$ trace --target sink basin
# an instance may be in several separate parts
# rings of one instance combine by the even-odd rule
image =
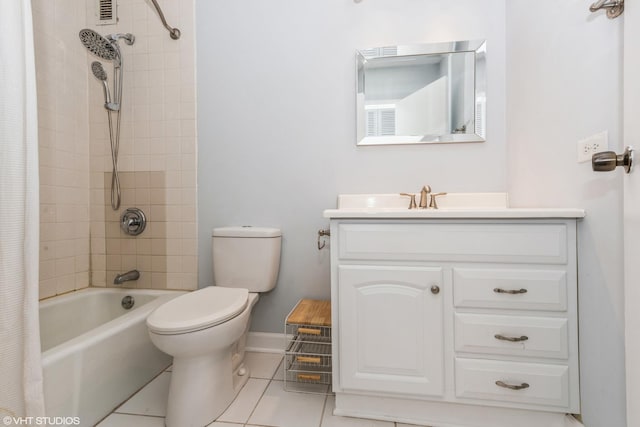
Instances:
[[[437,197],[438,209],[408,209],[410,201],[409,197],[398,194],[346,194],[338,195],[337,209],[328,209],[323,212],[325,218],[385,218],[390,219],[449,218],[581,218],[585,216],[584,210],[568,208],[509,208],[508,193],[450,193]],[[416,201],[419,201],[420,194],[416,193]]]

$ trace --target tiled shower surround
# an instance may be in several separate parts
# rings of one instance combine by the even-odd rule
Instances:
[[[197,288],[196,195],[196,146],[194,0],[175,0],[162,5],[167,21],[181,30],[182,36],[176,41],[171,39],[150,4],[144,0],[120,0],[118,6],[119,22],[115,25],[96,25],[95,0],[33,0],[40,136],[41,227],[40,297],[44,298],[88,286],[110,286],[115,275],[136,268],[142,273],[137,283],[129,282],[125,286],[152,288],[193,289]],[[77,34],[83,28],[90,28],[103,35],[114,33],[133,33],[136,39],[132,47],[120,42],[124,67],[123,103],[119,161],[123,200],[119,211],[135,206],[143,209],[150,220],[149,228],[139,237],[127,237],[114,226],[119,215],[110,208],[111,157],[102,86],[90,72],[91,61],[101,61],[112,83],[112,64],[87,53]]]
[[[182,219],[194,214],[181,205],[180,189],[169,188],[166,172],[120,172],[122,205],[118,212],[112,209],[110,203],[110,192],[105,190],[105,249],[104,254],[93,253],[94,259],[98,260],[102,254],[106,257],[106,263],[93,268],[93,280],[104,279],[101,275],[106,269],[106,282],[109,286],[117,274],[137,269],[142,273],[139,280],[124,284],[129,287],[163,289],[191,289],[190,285],[196,280],[195,273],[197,258],[193,250],[196,222],[183,222]],[[120,228],[120,215],[128,207],[137,207],[145,213],[147,224],[143,233],[137,236],[126,235]],[[111,173],[104,173],[104,188],[109,188],[111,180]]]
[[[87,80],[90,72],[86,64],[86,54],[74,28],[84,25],[86,13],[84,1],[50,0],[32,0],[34,40],[36,55],[36,76],[37,80],[40,177],[40,298],[46,297],[88,286],[90,265],[89,258],[89,142],[89,121],[87,91]]]

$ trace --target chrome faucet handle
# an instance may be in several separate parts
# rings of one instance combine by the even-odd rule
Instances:
[[[410,197],[410,203],[408,209],[416,209],[417,207],[417,206],[415,198],[416,197],[415,194],[404,193],[400,193],[401,196],[406,196]]]
[[[438,209],[437,201],[436,197],[439,196],[445,195],[448,193],[444,192],[439,192],[441,193],[435,193],[431,194],[431,201],[429,207],[431,209]]]
[[[122,212],[120,220],[120,226],[123,232],[128,235],[136,236],[142,233],[145,229],[147,220],[145,215],[143,211],[138,208],[129,208]]]
[[[429,196],[431,192],[431,187],[429,185],[423,186],[421,191],[421,195],[419,205],[420,208],[424,209],[428,207],[429,197]]]

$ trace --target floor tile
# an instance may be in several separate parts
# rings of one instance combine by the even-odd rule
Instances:
[[[396,426],[399,427],[428,427],[430,426],[423,425],[407,424],[401,423],[397,423]]]
[[[355,418],[338,416],[333,415],[333,411],[335,407],[335,396],[328,396],[327,399],[322,420],[321,427],[394,427],[394,423],[392,422]]]
[[[269,379],[264,379],[250,378],[232,403],[220,417],[215,421],[238,423],[246,423],[257,404],[263,394],[269,383]]]
[[[170,381],[171,376],[171,372],[163,372],[151,382],[122,405],[116,409],[115,413],[119,413],[160,416],[163,417],[166,415],[166,406]]]
[[[280,364],[280,362],[283,358],[283,354],[273,353],[267,353],[247,352],[245,355],[245,363],[248,367],[252,378],[272,379],[274,373]]]
[[[240,424],[236,423],[231,423],[215,421],[207,426],[208,427],[240,427],[245,425],[241,423]]]
[[[164,427],[164,417],[158,417],[144,416],[121,414],[113,413],[97,425],[96,427],[130,427],[134,426],[139,427]]]
[[[296,393],[286,392],[283,386],[283,382],[273,380],[269,385],[250,418],[247,424],[252,425],[286,427],[315,427],[319,426],[326,397],[325,395],[302,393]]]
[[[284,379],[284,364],[285,366],[284,360],[283,360],[278,367],[278,368],[274,374],[273,377],[273,379],[283,381]]]

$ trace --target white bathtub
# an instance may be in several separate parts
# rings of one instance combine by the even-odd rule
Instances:
[[[149,338],[145,320],[154,308],[185,292],[129,289],[108,289],[90,288],[46,300],[40,303],[40,320],[46,416],[79,416],[81,426],[92,426],[172,363],[171,358],[155,348]],[[135,305],[128,311],[121,306],[122,298],[127,295],[135,297]]]

